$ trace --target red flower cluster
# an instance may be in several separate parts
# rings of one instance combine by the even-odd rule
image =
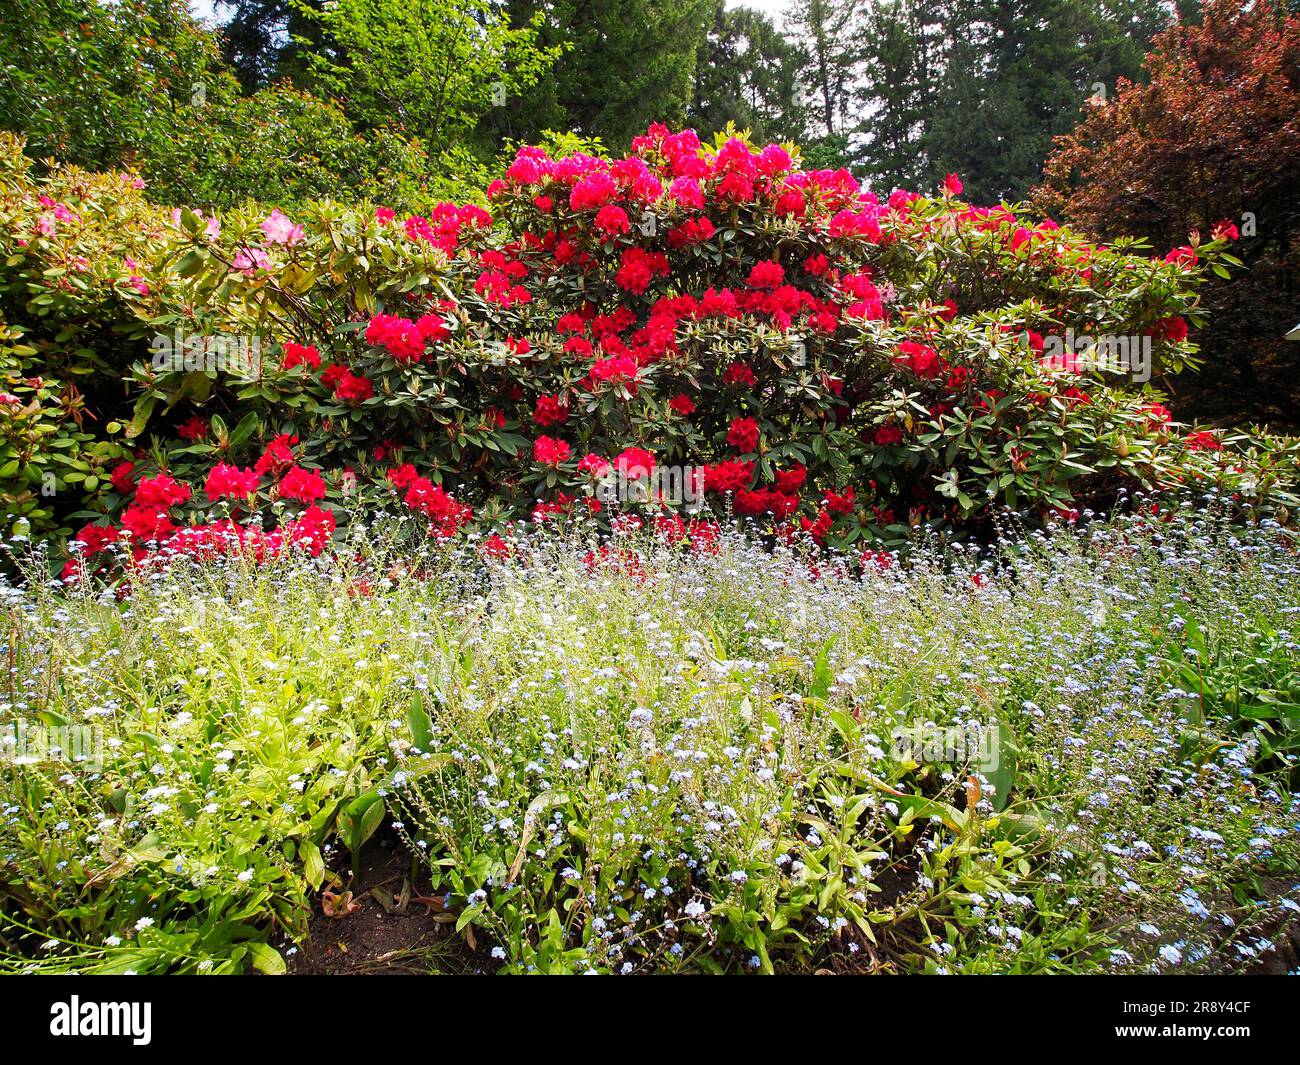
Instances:
[[[294,500],[310,504],[324,497],[326,493],[325,481],[319,473],[295,466],[286,472],[277,489],[278,495],[282,498]]]
[[[254,469],[241,469],[228,463],[219,463],[209,472],[204,489],[209,502],[215,502],[221,499],[245,499],[258,489],[261,475]]]
[[[760,434],[759,426],[756,420],[751,417],[735,418],[731,423],[725,441],[742,453],[752,453],[757,451]]]
[[[451,333],[442,317],[431,314],[425,315],[415,321],[391,315],[381,314],[371,319],[364,335],[368,344],[387,349],[394,359],[402,363],[419,362],[424,355],[426,343],[446,339]]]
[[[573,451],[567,442],[542,435],[534,443],[534,456],[540,464],[548,466],[557,466],[569,459]]]
[[[282,345],[283,355],[282,365],[284,369],[291,369],[297,366],[305,366],[312,371],[319,369],[322,363],[322,358],[315,345],[302,345],[291,342],[287,342]]]
[[[541,427],[546,428],[561,424],[568,420],[569,414],[569,407],[562,402],[558,396],[542,395],[537,401],[534,413],[534,419]]]
[[[431,522],[430,534],[439,539],[448,539],[473,518],[473,509],[458,502],[440,485],[436,485],[426,478],[419,476],[412,476],[407,484],[404,500],[408,507],[425,515]]]

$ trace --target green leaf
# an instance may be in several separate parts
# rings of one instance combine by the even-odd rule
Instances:
[[[833,683],[834,677],[829,662],[834,641],[833,637],[825,642],[820,649],[814,664],[813,677],[808,693],[811,697],[821,700],[825,700]]]
[[[265,943],[250,942],[246,945],[255,969],[267,975],[283,975],[288,971],[284,960],[277,950]]]
[[[433,745],[433,731],[431,717],[424,708],[422,695],[417,691],[408,710],[407,719],[413,746],[422,753],[428,753]]]
[[[325,873],[325,865],[319,848],[312,841],[304,841],[299,848],[303,860],[304,876],[313,890],[319,890],[324,881]]]

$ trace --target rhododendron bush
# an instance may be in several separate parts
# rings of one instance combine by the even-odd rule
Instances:
[[[82,517],[97,516],[77,537],[92,557],[117,539],[202,553],[242,547],[266,553],[293,542],[317,552],[342,523],[382,506],[409,509],[430,536],[491,533],[493,550],[508,551],[512,522],[656,520],[682,537],[707,538],[714,520],[750,519],[768,534],[818,545],[900,545],[919,528],[960,535],[987,533],[1004,507],[1040,521],[1110,506],[1121,487],[1224,487],[1244,509],[1287,505],[1292,457],[1173,424],[1157,390],[1100,367],[1083,338],[1120,338],[1149,353],[1156,380],[1196,363],[1197,286],[1231,243],[1226,230],[1158,259],[1132,243],[1099,248],[1051,222],[966,203],[955,175],[937,195],[865,193],[847,171],[801,171],[796,149],[726,138],[706,147],[694,134],[654,127],[619,161],[524,148],[488,193],[489,209],[443,205],[426,217],[397,217],[390,209],[323,204],[288,216],[277,210],[212,218],[179,209],[149,264],[116,264],[139,342],[134,415],[118,437],[131,454],[102,463]],[[659,495],[662,471],[675,471],[683,493]],[[608,492],[611,482],[652,490]]]

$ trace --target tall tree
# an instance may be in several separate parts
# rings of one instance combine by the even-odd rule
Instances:
[[[1202,295],[1209,317],[1201,342],[1210,359],[1187,393],[1187,410],[1204,416],[1267,419],[1293,427],[1300,422],[1300,345],[1281,339],[1300,317],[1300,77],[1300,16],[1265,0],[1207,0],[1199,24],[1177,25],[1158,36],[1146,63],[1150,83],[1126,84],[1104,105],[1091,107],[1073,132],[1058,139],[1036,198],[1040,205],[1106,240],[1129,234],[1147,237],[1160,251],[1188,243],[1191,233],[1206,238],[1219,220],[1228,219],[1241,230],[1236,252],[1249,270],[1207,283]]]
[[[853,160],[869,176],[872,184],[883,189],[918,186],[924,167],[920,143],[935,107],[937,71],[941,69],[946,42],[937,4],[923,4],[905,0],[880,0],[863,11],[863,44],[860,57],[861,75],[852,97],[859,112],[866,115],[854,128]]]
[[[310,12],[323,10],[325,0],[215,0],[215,10],[227,17],[224,29],[222,51],[247,93],[251,92],[278,79],[288,77],[301,84],[305,71],[306,57],[314,48],[303,45],[304,40],[319,44],[319,29]]]
[[[622,149],[652,122],[681,123],[693,99],[697,52],[703,45],[706,25],[713,10],[713,0],[508,0],[504,8],[513,27],[536,26],[541,46],[563,50],[549,77],[525,94],[513,95],[487,118],[495,134],[529,141],[548,129],[598,137],[613,148]]]
[[[756,141],[801,141],[804,135],[805,117],[799,90],[799,73],[804,59],[799,49],[778,30],[770,18],[748,7],[727,8],[725,0],[715,0],[713,19],[698,57],[693,102],[687,119],[705,133],[723,129],[730,122],[740,129],[748,129]]]
[[[854,96],[862,120],[848,131],[854,159],[877,183],[932,187],[947,171],[960,171],[971,197],[992,201],[1023,198],[1036,178],[1053,136],[1068,129],[1086,98],[1112,92],[1118,78],[1139,76],[1143,46],[1169,19],[1163,0],[877,0],[863,13],[862,59]],[[815,67],[805,75],[810,86],[817,84]]]
[[[850,135],[857,122],[855,90],[863,54],[862,14],[854,0],[793,0],[786,13],[786,31],[806,56],[801,81],[809,115],[809,133],[805,146],[805,157],[809,166],[842,166],[849,160]]]
[[[513,27],[504,12],[490,0],[336,0],[318,10],[302,8],[320,30],[321,46],[307,57],[307,72],[314,86],[342,101],[348,113],[364,128],[397,128],[424,141],[433,153],[441,154],[471,139],[482,116],[501,100],[528,92],[549,68],[560,50],[539,46],[534,29]]]

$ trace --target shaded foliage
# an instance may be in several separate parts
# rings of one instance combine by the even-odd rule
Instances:
[[[1125,84],[1111,104],[1092,108],[1074,131],[1058,140],[1037,196],[1039,203],[1106,240],[1124,233],[1146,234],[1161,250],[1185,243],[1189,233],[1207,234],[1222,219],[1242,231],[1237,250],[1247,269],[1208,283],[1204,300],[1211,317],[1201,345],[1215,356],[1198,378],[1183,381],[1185,410],[1222,417],[1297,424],[1300,346],[1281,339],[1300,317],[1300,18],[1266,2],[1247,6],[1229,0],[1206,3],[1201,24],[1177,25],[1159,36],[1146,64],[1150,84]]]

